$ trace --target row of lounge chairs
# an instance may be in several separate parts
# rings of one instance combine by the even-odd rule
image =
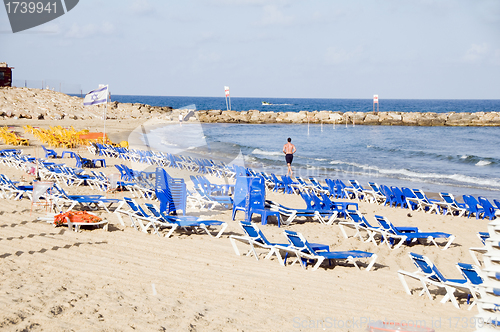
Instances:
[[[389,248],[394,250],[399,248],[404,244],[408,245],[413,243],[427,241],[440,248],[440,246],[435,239],[445,239],[446,242],[442,245],[442,250],[448,249],[456,237],[452,234],[441,232],[423,232],[417,227],[409,227],[395,226],[385,217],[377,215],[375,217],[376,225],[371,225],[360,212],[351,210],[353,211],[347,211],[348,221],[340,221],[338,224],[344,237],[349,238],[344,228],[346,226],[355,230],[357,232],[351,237],[357,237],[364,242],[372,242],[375,246],[385,242]]]
[[[481,196],[477,199],[470,195],[463,195],[463,203],[458,202],[452,194],[443,192],[440,193],[441,200],[429,199],[421,189],[398,188],[394,186],[390,187],[383,185],[380,186],[373,182],[369,182],[370,189],[365,189],[355,180],[349,180],[351,186],[347,186],[340,180],[335,180],[333,192],[335,197],[344,197],[371,202],[393,207],[407,208],[413,210],[446,215],[463,216],[481,218],[495,219],[500,213],[500,201],[494,199],[495,207],[487,199]]]
[[[144,204],[151,213],[147,213],[145,209],[133,199],[129,198],[125,198],[120,204],[114,212],[117,216],[121,224],[125,226],[122,216],[127,216],[131,222],[131,226],[140,231],[148,232],[151,228],[152,232],[160,236],[160,230],[164,228],[171,229],[164,235],[169,238],[175,230],[180,229],[197,231],[198,229],[202,229],[209,235],[213,237],[220,237],[228,225],[223,222],[215,220],[206,220],[191,216],[186,216],[186,203],[187,197],[186,186],[183,179],[175,179],[170,177],[163,168],[157,168],[156,173],[156,182],[155,186],[156,196],[160,203],[159,207],[149,203]],[[209,227],[220,226],[220,230],[215,235],[210,232]],[[182,210],[182,215],[177,214]]]
[[[94,154],[113,158],[117,158],[128,161],[143,163],[159,167],[170,167],[189,170],[189,171],[198,172],[202,174],[209,174],[221,177],[225,176],[233,179],[236,174],[234,168],[228,166],[221,162],[217,163],[215,161],[208,159],[194,158],[166,153],[147,150],[132,149],[121,147],[117,147],[110,145],[97,143],[88,146],[89,151]]]
[[[229,238],[234,250],[237,255],[241,255],[235,241],[246,243],[251,247],[246,255],[253,255],[258,260],[258,256],[257,249],[262,249],[266,251],[266,259],[276,256],[280,265],[286,266],[286,259],[289,254],[293,254],[295,258],[291,265],[299,262],[302,268],[306,269],[309,262],[314,262],[311,270],[316,270],[324,261],[328,260],[330,264],[339,260],[350,262],[359,269],[359,266],[355,259],[366,258],[370,259],[366,267],[367,272],[371,269],[375,263],[377,258],[376,254],[358,250],[340,251],[331,251],[328,245],[313,243],[309,243],[303,235],[297,232],[286,230],[284,234],[288,241],[288,244],[278,243],[270,243],[257,226],[247,221],[241,221],[239,224],[245,235],[244,236],[230,235]],[[281,254],[286,253],[285,259]]]
[[[202,177],[196,177],[195,182],[206,196],[229,196],[233,205],[233,217],[239,207],[251,216],[255,211],[267,214],[275,212],[278,216],[289,213],[295,217],[301,215],[309,217],[321,216],[324,223],[329,224],[339,216],[348,217],[347,221],[340,221],[342,233],[347,236],[343,226],[353,227],[361,240],[378,244],[385,242],[390,248],[395,249],[407,244],[424,239],[439,247],[436,239],[442,238],[448,240],[443,246],[443,250],[447,249],[455,238],[451,234],[436,232],[421,232],[417,227],[397,227],[381,216],[375,216],[378,226],[372,227],[356,209],[331,201],[329,188],[314,186],[314,191],[309,183],[303,182],[300,187],[289,183],[291,189],[288,193],[296,193],[301,195],[306,203],[308,209],[294,210],[265,199],[266,181],[264,177],[252,178],[238,177],[235,186],[215,186]],[[177,229],[194,230],[204,230],[211,236],[220,237],[228,224],[213,220],[201,220],[195,217],[185,216],[187,190],[183,181],[177,182],[169,177],[163,169],[157,169],[156,175],[155,196],[160,200],[160,206],[148,203],[143,207],[131,198],[109,202],[119,204],[115,211],[123,225],[122,215],[130,218],[130,225],[140,231],[160,234],[162,228],[169,229],[165,236],[170,237]],[[257,247],[267,251],[266,259],[275,255],[281,265],[285,265],[289,254],[295,256],[292,265],[298,262],[305,269],[311,262],[313,271],[326,261],[347,261],[359,268],[357,259],[369,259],[366,269],[371,270],[378,256],[368,252],[355,250],[345,251],[331,251],[328,245],[309,243],[302,234],[286,230],[284,234],[289,244],[270,243],[255,225],[248,221],[240,222],[245,236],[230,235],[230,239],[236,253],[240,254],[234,241],[249,243],[250,247],[248,253],[258,258]],[[435,286],[446,289],[447,294],[443,301],[451,300],[454,305],[459,307],[455,293],[457,289],[471,295],[475,299],[471,306],[476,303],[478,293],[476,287],[482,280],[472,265],[459,264],[465,279],[453,280],[444,278],[427,257],[415,254],[409,254],[420,270],[413,273],[402,271],[398,272],[406,291],[411,293],[403,277],[411,277],[421,282],[425,293],[430,297],[429,286]],[[68,195],[56,185],[57,193],[71,209],[78,204],[88,204],[86,208],[96,208],[105,202],[105,198],[98,195],[92,196]],[[210,232],[209,227],[221,226],[217,233]],[[237,201],[237,195],[245,193],[243,201]],[[131,171],[132,179],[138,176]],[[358,192],[357,199],[364,199]],[[183,215],[171,215],[181,211]],[[350,198],[348,190],[343,193]],[[22,188],[26,193],[31,188]],[[360,235],[366,231],[366,238]],[[263,214],[263,221],[268,219]],[[440,209],[447,208],[441,205]]]
[[[288,194],[297,194],[304,191],[312,191],[317,195],[326,194],[335,198],[348,198],[362,200],[396,207],[407,208],[414,210],[462,216],[493,219],[500,214],[500,201],[494,200],[496,207],[483,197],[475,198],[469,195],[463,195],[464,204],[457,202],[451,193],[440,193],[442,201],[429,199],[422,190],[405,188],[390,187],[369,182],[370,189],[363,188],[356,180],[349,180],[350,185],[346,185],[340,180],[325,179],[326,186],[321,185],[313,176],[307,180],[297,176],[294,180],[287,176],[281,176],[280,180],[275,174],[259,173],[249,168],[244,168],[236,166],[230,167],[222,163],[216,164],[213,160],[203,159],[197,159],[158,152],[136,150],[116,147],[109,145],[96,144],[89,148],[93,153],[151,164],[155,164],[161,167],[174,167],[183,168],[202,173],[208,173],[220,176],[228,176],[233,178],[238,175],[245,175],[263,178],[267,188],[276,192],[281,191]]]

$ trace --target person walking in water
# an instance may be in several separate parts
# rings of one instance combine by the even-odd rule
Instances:
[[[288,167],[287,175],[290,174],[290,176],[293,176],[293,172],[291,166],[291,164],[293,160],[293,155],[296,151],[296,149],[295,145],[291,143],[291,138],[288,138],[287,140],[288,142],[284,145],[283,149],[283,153],[284,153],[286,158],[286,162]]]

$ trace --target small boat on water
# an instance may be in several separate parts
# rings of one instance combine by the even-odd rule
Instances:
[[[262,105],[272,105],[274,104],[264,101],[262,101]]]

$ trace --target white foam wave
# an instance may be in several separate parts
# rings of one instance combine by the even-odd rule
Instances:
[[[467,155],[463,155],[459,158],[463,159],[467,159],[469,156]]]
[[[491,164],[491,162],[483,160],[481,160],[474,165],[476,166],[485,166]]]
[[[173,146],[177,146],[179,145],[165,140],[161,140],[161,144],[164,145]]]
[[[191,150],[197,148],[195,146],[191,146],[187,148],[187,150]]]
[[[397,175],[406,177],[410,179],[430,180],[432,182],[442,180],[450,180],[470,184],[492,187],[496,187],[500,188],[500,178],[493,178],[487,179],[464,175],[462,174],[450,174],[428,173],[423,173],[412,171],[405,169],[388,169],[380,168],[375,166],[365,165],[349,162],[332,161],[330,164],[344,164],[365,170],[374,171],[379,174],[392,176]],[[489,164],[490,162],[484,161]]]
[[[256,154],[270,156],[281,156],[284,154],[276,151],[268,151],[262,150],[257,148],[252,151],[252,154]]]

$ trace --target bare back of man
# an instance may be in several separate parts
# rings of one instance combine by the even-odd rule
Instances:
[[[295,145],[291,143],[291,138],[288,138],[288,142],[283,146],[283,154],[284,152],[286,158],[286,162],[288,167],[287,175],[290,174],[290,176],[293,176],[293,172],[291,166],[291,164],[293,160],[293,154],[297,151]]]

